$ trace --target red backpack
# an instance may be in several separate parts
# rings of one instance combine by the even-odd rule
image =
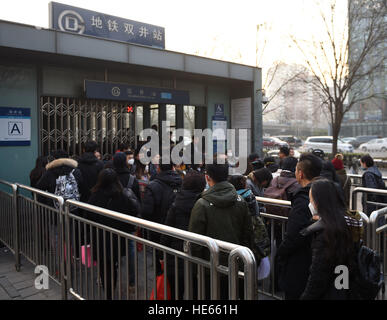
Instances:
[[[281,187],[279,183],[279,178],[281,177],[276,177],[271,183],[269,187],[265,190],[264,195],[264,197],[280,200],[289,200],[287,196],[287,192],[286,192],[288,188],[297,183],[297,179],[290,179],[286,184]],[[290,208],[281,207],[267,204],[265,204],[266,211],[268,214],[284,216],[288,216],[290,209]]]

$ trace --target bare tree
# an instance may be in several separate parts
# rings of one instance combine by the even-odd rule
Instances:
[[[337,153],[337,142],[344,116],[356,104],[373,98],[380,99],[386,99],[385,87],[379,92],[375,91],[372,80],[376,75],[385,72],[386,56],[385,50],[387,29],[386,22],[386,0],[348,0],[348,6],[346,12],[347,17],[342,21],[338,21],[338,3],[334,0],[330,0],[328,10],[322,10],[322,4],[326,5],[327,1],[319,2],[321,22],[327,39],[313,39],[309,41],[303,41],[291,36],[292,40],[304,57],[305,62],[313,76],[312,80],[303,79],[310,84],[322,95],[322,106],[328,111],[332,128],[333,142],[333,153]]]

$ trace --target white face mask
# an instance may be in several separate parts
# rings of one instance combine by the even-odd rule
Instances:
[[[129,159],[128,162],[129,165],[133,165],[134,163],[134,159]]]
[[[319,215],[318,214],[318,212],[317,211],[311,202],[310,202],[308,206],[310,211],[312,215],[313,216]]]

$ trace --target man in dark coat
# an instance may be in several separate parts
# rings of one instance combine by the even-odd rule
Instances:
[[[189,231],[220,240],[252,248],[253,242],[253,228],[249,209],[247,204],[240,195],[238,195],[233,185],[227,182],[228,174],[228,164],[208,164],[206,167],[206,179],[210,188],[202,193],[200,199],[196,202],[191,214],[189,226]],[[209,253],[207,249],[200,246],[192,245],[192,253],[193,255],[209,261]],[[228,299],[228,294],[227,277],[220,275],[220,299]],[[228,265],[227,256],[220,254],[219,261],[221,265]],[[205,280],[206,292],[206,298],[209,298],[209,282]],[[209,280],[209,275],[206,271],[206,278]]]
[[[165,223],[166,225],[184,230],[188,230],[189,223],[192,209],[201,192],[204,190],[206,183],[204,175],[193,170],[191,170],[184,178],[181,191],[177,194],[174,202],[167,215]],[[179,290],[178,295],[175,291],[175,261],[174,256],[167,255],[167,273],[171,288],[171,299],[173,300],[178,296],[180,300],[183,299],[184,287],[184,262],[182,259],[178,259],[178,268]],[[161,243],[164,245],[179,251],[184,252],[183,245],[183,240],[163,235],[161,237]]]
[[[175,199],[176,194],[180,189],[182,182],[181,178],[173,169],[173,164],[162,164],[162,160],[160,157],[158,170],[159,172],[146,188],[143,200],[142,215],[143,218],[154,222],[164,224],[166,219],[167,213]],[[149,240],[160,243],[160,233],[149,232]]]
[[[280,272],[279,277],[279,284],[285,293],[285,299],[295,300],[299,299],[305,288],[309,274],[309,268],[311,264],[311,237],[301,237],[300,231],[309,226],[312,222],[312,215],[308,207],[309,203],[309,191],[311,186],[312,180],[320,175],[322,164],[321,160],[317,157],[311,154],[302,154],[296,169],[296,178],[301,188],[293,194],[292,207],[288,219],[287,227],[284,239],[278,249],[276,258],[279,265]]]
[[[79,168],[82,174],[83,179],[85,184],[85,192],[82,194],[81,199],[82,202],[87,202],[90,196],[91,190],[96,184],[99,172],[104,168],[104,163],[96,158],[95,151],[97,151],[98,147],[97,143],[94,141],[88,141],[85,145],[85,150],[84,154],[80,157],[79,162]]]

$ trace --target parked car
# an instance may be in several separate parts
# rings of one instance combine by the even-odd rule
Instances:
[[[332,153],[333,140],[333,136],[311,136],[313,137],[308,137],[304,144],[302,148],[302,151],[307,152],[311,152],[316,149],[320,149],[324,151],[326,153]],[[337,148],[338,152],[348,153],[352,153],[354,151],[354,147],[350,144],[338,139],[338,143]]]
[[[298,147],[302,146],[302,140],[294,136],[288,135],[285,135],[281,136],[274,136],[277,138],[288,143],[289,146],[292,147],[298,148]]]
[[[342,141],[346,143],[348,143],[352,145],[353,145],[353,144],[356,140],[356,138],[354,137],[344,137],[346,138],[341,138]]]
[[[387,138],[382,138],[384,139],[374,139],[360,145],[359,149],[364,152],[371,151],[379,151],[383,152],[387,151]]]
[[[266,147],[272,148],[276,147],[279,148],[284,146],[289,147],[288,143],[279,139],[275,137],[263,137],[263,146]]]
[[[353,142],[353,146],[356,148],[359,148],[360,145],[367,142],[371,140],[380,138],[380,137],[373,135],[369,136],[357,136],[355,142]]]
[[[272,150],[267,152],[267,156],[273,157],[275,158],[279,158],[279,150]],[[299,159],[299,158],[301,154],[296,149],[294,152],[294,157],[298,159]]]

